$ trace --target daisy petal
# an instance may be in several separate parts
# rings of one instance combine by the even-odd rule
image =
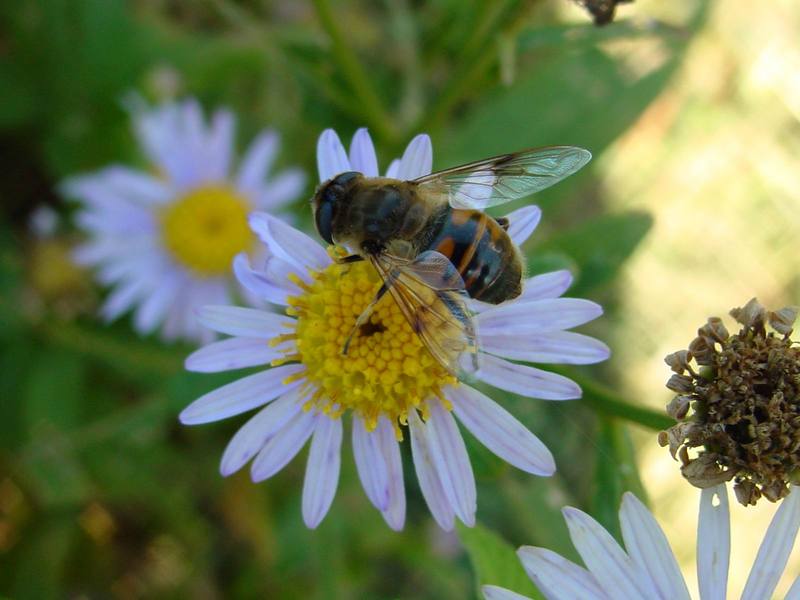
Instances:
[[[476,490],[474,476],[464,442],[453,417],[442,405],[438,399],[428,400],[430,417],[427,423],[428,438],[431,457],[438,473],[445,495],[455,512],[465,525],[472,527],[475,522],[476,500]]]
[[[727,596],[727,585],[730,551],[730,537],[729,508],[726,485],[722,484],[712,488],[706,488],[701,491],[697,538],[697,562],[698,584],[701,600],[724,600]]]
[[[481,350],[510,359],[538,363],[579,364],[592,364],[606,360],[610,355],[610,350],[604,343],[591,337],[568,331],[558,331],[531,335],[516,336],[512,335],[493,335],[481,334]]]
[[[636,600],[656,597],[655,591],[638,571],[634,564],[608,532],[590,516],[575,508],[567,507],[562,510],[565,517],[573,544],[601,588],[610,598]]]
[[[505,216],[509,222],[509,226],[507,232],[513,243],[520,246],[527,240],[539,224],[542,215],[541,210],[538,206],[532,205],[528,205],[514,211]]]
[[[362,418],[354,414],[352,422],[352,440],[354,456],[358,474],[364,490],[371,503],[382,512],[387,511],[389,504],[389,486],[388,469],[381,452],[378,436],[375,432],[367,432]]]
[[[317,146],[317,163],[320,181],[323,182],[328,180],[341,173],[352,170],[351,169],[345,150],[338,136],[335,131],[331,129],[327,129],[320,136]]]
[[[205,146],[205,151],[208,168],[206,175],[210,180],[223,181],[227,179],[229,172],[234,142],[235,116],[228,110],[218,110],[212,115]]]
[[[493,309],[482,312],[476,318],[481,334],[498,335],[510,334],[523,335],[568,329],[585,323],[602,315],[602,306],[584,299],[566,298],[556,298],[527,301],[520,301],[503,304]]]
[[[379,177],[377,158],[373,143],[367,129],[361,128],[356,131],[351,142],[349,160],[352,169],[359,172],[368,177]]]
[[[485,585],[481,588],[485,600],[531,600],[527,597],[507,589],[492,585]]]
[[[233,265],[234,273],[239,283],[249,292],[258,298],[265,300],[272,303],[285,306],[288,302],[287,298],[290,292],[284,287],[278,286],[267,274],[252,269],[250,265],[250,260],[245,252],[239,254],[234,258]],[[272,257],[272,262],[280,260]]]
[[[432,458],[428,433],[428,426],[423,423],[414,409],[408,413],[408,420],[414,466],[420,488],[433,517],[441,528],[446,531],[451,531],[454,526],[454,511],[445,493]]]
[[[581,388],[571,380],[561,375],[525,365],[515,364],[488,354],[481,353],[479,360],[479,370],[475,373],[479,379],[495,387],[527,397],[549,400],[567,400],[580,398],[582,394]]]
[[[266,404],[286,392],[299,386],[300,382],[283,383],[290,376],[303,371],[304,366],[300,364],[291,364],[277,367],[245,377],[216,389],[200,397],[181,412],[179,417],[182,423],[188,425],[207,423],[227,418]]]
[[[800,490],[796,489],[786,497],[782,501],[769,526],[759,550],[741,597],[744,600],[757,600],[771,597],[789,558],[800,524]]]
[[[232,306],[204,306],[196,310],[196,317],[199,323],[208,328],[218,332],[234,336],[263,339],[268,340],[290,330],[287,328],[292,325],[292,320],[283,315],[267,312],[263,310]]]
[[[267,442],[257,455],[251,466],[251,480],[257,483],[269,478],[284,468],[302,448],[315,429],[317,419],[329,417],[309,412],[301,412],[297,414],[279,431],[272,437]]]
[[[412,180],[431,173],[432,165],[432,146],[430,138],[427,134],[419,134],[413,138],[407,147],[400,161],[397,173],[395,177],[401,180]]]
[[[302,512],[304,521],[307,527],[313,529],[317,527],[329,510],[334,497],[338,483],[341,459],[342,422],[340,418],[332,418],[319,414],[312,440],[305,475],[302,499]]]
[[[276,157],[280,143],[280,138],[276,131],[267,130],[261,133],[251,145],[242,159],[236,178],[236,188],[248,192],[252,192],[260,188]]]
[[[573,281],[573,275],[567,270],[560,270],[553,272],[537,275],[528,279],[525,283],[519,301],[527,301],[543,299],[551,299],[560,297],[571,285]]]
[[[302,405],[302,400],[298,390],[292,390],[266,406],[242,426],[229,442],[223,454],[220,465],[220,471],[223,476],[228,476],[237,471],[262,449],[265,443],[291,419],[300,412]]]
[[[453,406],[453,411],[461,422],[481,443],[498,456],[515,467],[532,474],[546,476],[552,475],[555,471],[555,464],[552,454],[542,442],[507,411],[482,393],[462,383],[457,388],[447,388],[446,393]]]
[[[138,332],[144,334],[148,334],[155,330],[163,320],[171,305],[173,305],[177,292],[178,280],[174,279],[169,279],[164,281],[151,292],[138,307],[134,316],[134,329]]]
[[[390,164],[386,172],[386,178],[392,178],[397,179],[398,174],[400,166],[400,159],[394,159]]]
[[[800,576],[795,579],[795,580],[787,594],[784,600],[800,600]]]
[[[375,431],[378,435],[381,454],[386,466],[388,481],[388,507],[381,512],[389,527],[396,531],[400,531],[404,527],[406,504],[402,465],[399,445],[392,424],[385,416],[381,416]]]
[[[612,596],[607,595],[602,591],[593,575],[585,569],[547,549],[528,546],[523,546],[517,552],[524,568],[528,575],[548,600],[571,600],[580,598],[582,600],[611,600]]]
[[[295,266],[302,271],[315,270],[322,270],[331,264],[332,260],[321,246],[310,237],[289,225],[267,213],[259,212],[253,212],[248,219],[251,228],[267,246],[271,254]]]
[[[210,373],[263,365],[283,356],[283,352],[272,346],[262,339],[234,337],[225,340],[214,342],[197,350],[187,357],[185,361],[185,368],[190,371]]]
[[[633,561],[641,571],[647,573],[662,598],[677,599],[690,599],[688,590],[674,555],[662,530],[650,512],[632,493],[625,492],[620,513],[621,528],[626,550]]]
[[[305,172],[300,169],[293,168],[285,170],[271,179],[257,197],[257,208],[261,210],[274,210],[279,208],[298,197],[305,187],[307,178]]]
[[[143,297],[148,293],[151,282],[145,279],[139,278],[127,282],[114,289],[109,295],[100,311],[103,318],[107,321],[112,321],[128,310]]]

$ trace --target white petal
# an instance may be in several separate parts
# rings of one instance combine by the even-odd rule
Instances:
[[[114,320],[141,300],[149,291],[151,287],[151,282],[144,279],[136,279],[126,282],[115,288],[106,300],[101,310],[101,314],[104,319],[108,321]]]
[[[450,532],[454,526],[454,511],[446,496],[432,459],[428,434],[427,425],[423,424],[416,412],[416,409],[408,412],[408,420],[414,466],[419,485],[431,513],[441,528]]]
[[[223,476],[228,476],[237,471],[262,449],[265,443],[290,420],[301,411],[303,400],[297,388],[285,394],[262,409],[239,429],[228,444],[223,454],[220,465],[220,471]]]
[[[561,270],[533,276],[525,281],[522,294],[517,301],[525,301],[558,298],[572,285],[573,277],[571,273],[567,270]]]
[[[197,350],[187,357],[185,361],[185,368],[190,371],[210,373],[255,366],[263,365],[283,356],[282,352],[262,339],[238,337],[214,342]]]
[[[396,437],[395,430],[388,418],[380,416],[375,432],[379,437],[379,445],[382,457],[386,465],[388,480],[388,507],[381,512],[389,527],[396,531],[402,530],[405,521],[406,503],[400,447]]]
[[[655,597],[655,591],[613,538],[603,527],[588,515],[577,509],[567,506],[563,511],[573,544],[599,585],[609,597],[616,599],[640,600]]]
[[[221,387],[200,397],[181,412],[179,417],[182,423],[187,425],[207,423],[220,420],[259,407],[298,386],[301,381],[294,381],[288,384],[283,383],[284,379],[301,371],[306,367],[300,364],[291,364],[277,367],[248,376]]]
[[[585,323],[602,315],[602,306],[584,299],[566,298],[556,298],[527,301],[514,301],[500,305],[493,309],[482,312],[476,318],[481,334],[500,335],[511,333],[518,335],[547,332],[568,329]]]
[[[208,170],[205,175],[210,180],[224,181],[228,177],[232,156],[234,141],[235,117],[230,111],[222,109],[215,112],[212,117],[204,150],[206,155]]]
[[[632,493],[626,492],[623,497],[622,506],[620,510],[620,520],[622,533],[628,555],[639,568],[641,572],[647,573],[651,581],[659,592],[662,599],[690,599],[688,590],[674,555],[662,530],[650,512]]]
[[[545,445],[531,432],[509,413],[495,402],[480,392],[462,383],[458,387],[446,389],[446,393],[453,406],[453,411],[461,422],[481,443],[498,456],[510,464],[531,474],[549,476],[555,472],[555,463],[552,455]]]
[[[302,512],[304,521],[307,527],[313,529],[317,527],[329,510],[334,497],[338,483],[341,459],[342,422],[340,418],[331,418],[326,415],[319,415],[317,421],[312,440],[305,475],[302,499]]]
[[[321,182],[327,181],[338,174],[345,172],[352,170],[351,169],[345,150],[336,132],[332,129],[327,129],[320,136],[317,146],[317,162],[319,177]]]
[[[485,600],[530,600],[529,598],[517,593],[498,586],[490,585],[485,585],[481,587]]]
[[[273,216],[262,212],[253,212],[248,219],[251,228],[266,245],[272,254],[300,269],[322,270],[331,264],[332,260],[321,246],[310,237]]]
[[[154,331],[163,320],[170,306],[174,303],[177,293],[177,285],[178,281],[175,279],[166,279],[159,284],[139,306],[134,316],[134,327],[138,332],[147,334]]]
[[[278,133],[272,130],[266,130],[260,134],[250,146],[243,158],[236,177],[236,187],[244,191],[251,192],[258,190],[263,183],[276,157],[280,144],[280,138]]]
[[[794,581],[790,589],[787,593],[785,600],[800,600],[800,575]]]
[[[386,172],[386,178],[392,178],[397,179],[398,174],[400,166],[400,159],[394,159],[390,164]]]
[[[432,146],[430,138],[427,134],[419,134],[413,138],[407,147],[400,161],[398,171],[395,177],[401,180],[412,180],[427,174],[431,173],[432,165]]]
[[[518,246],[522,245],[530,236],[539,224],[541,217],[541,209],[537,206],[533,205],[529,205],[511,212],[506,217],[509,221],[508,234],[512,241]]]
[[[307,178],[305,172],[300,169],[295,168],[291,168],[283,171],[270,180],[263,189],[257,196],[257,209],[272,211],[280,208],[287,203],[296,199],[304,189]]]
[[[480,339],[481,350],[506,358],[530,362],[560,364],[592,364],[608,359],[611,350],[602,342],[591,337],[568,331],[556,331],[529,335],[494,335],[482,333]]]
[[[361,128],[356,131],[351,142],[349,160],[352,169],[359,172],[368,177],[379,177],[377,158],[373,143],[367,129]]]
[[[715,487],[702,490],[699,510],[697,540],[697,568],[698,586],[701,600],[725,600],[727,596],[727,583],[730,553],[730,531],[728,498],[725,483]]]
[[[317,419],[329,417],[324,415],[301,411],[296,415],[278,432],[271,438],[259,452],[251,466],[251,479],[255,482],[260,482],[272,476],[281,470],[297,454],[314,431]]]
[[[481,353],[479,357],[479,369],[475,375],[483,381],[498,388],[527,397],[549,400],[567,400],[580,398],[582,394],[581,388],[571,380],[561,375],[525,365],[515,364],[488,354]]]
[[[528,575],[548,600],[612,600],[615,596],[608,595],[603,592],[593,575],[585,569],[547,549],[528,546],[523,546],[517,552],[522,564]]]
[[[382,512],[388,509],[389,503],[389,482],[387,466],[380,451],[380,446],[378,435],[374,432],[367,432],[362,418],[354,414],[352,422],[352,440],[354,457],[359,477],[366,494],[371,503]]]
[[[474,526],[476,506],[476,490],[474,476],[464,442],[454,418],[442,405],[438,399],[430,399],[428,403],[430,417],[427,423],[428,437],[430,452],[445,494],[456,514],[467,526]]]
[[[741,597],[744,600],[758,600],[771,597],[789,558],[800,524],[800,489],[795,488],[787,497],[782,500],[780,506],[772,520],[760,547]]]
[[[275,304],[286,306],[288,302],[287,298],[290,293],[287,285],[281,286],[276,284],[275,280],[265,272],[260,272],[251,268],[249,258],[245,252],[239,254],[234,258],[233,265],[234,274],[241,286],[256,297]],[[265,260],[274,262],[281,260],[274,257],[271,257]],[[281,283],[293,285],[288,280]]]
[[[196,317],[199,323],[212,330],[229,335],[267,340],[290,331],[294,321],[286,316],[258,309],[230,306],[204,306],[196,310]]]

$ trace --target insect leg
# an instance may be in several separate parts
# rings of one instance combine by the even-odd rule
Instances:
[[[354,254],[346,256],[336,258],[335,261],[338,264],[346,264],[363,261],[364,259],[363,257],[357,254]]]
[[[386,293],[396,278],[396,271],[392,271],[389,275],[380,288],[373,299],[369,304],[362,312],[357,319],[342,348],[342,355],[347,355],[351,342],[358,330],[360,326],[367,322],[373,311],[375,306]]]

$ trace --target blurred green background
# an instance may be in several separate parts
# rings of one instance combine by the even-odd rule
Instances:
[[[443,598],[476,598],[478,583],[499,583],[533,595],[511,551],[520,544],[544,545],[574,558],[558,509],[565,504],[580,506],[614,531],[621,492],[646,488],[684,564],[691,565],[696,498],[655,439],[666,400],[664,354],[683,347],[709,314],[721,315],[755,295],[774,308],[800,297],[795,241],[800,233],[800,172],[797,159],[800,106],[800,8],[786,0],[766,9],[749,2],[638,2],[620,5],[615,22],[599,29],[578,5],[562,0],[462,0],[357,2],[234,0],[6,0],[0,7],[0,596],[16,598],[84,597]],[[384,168],[420,130],[433,136],[435,169],[530,146],[570,144],[588,147],[596,158],[581,174],[537,196],[544,222],[525,249],[531,273],[567,267],[577,276],[571,294],[602,302],[607,316],[581,330],[607,341],[615,354],[607,365],[566,372],[584,385],[585,400],[550,404],[492,392],[553,450],[560,471],[550,480],[530,477],[504,464],[471,439],[467,441],[478,481],[478,529],[439,532],[424,504],[404,446],[409,518],[401,535],[389,530],[362,491],[346,441],[339,490],[331,512],[316,532],[305,529],[299,512],[305,454],[266,484],[253,485],[245,472],[223,480],[217,470],[220,454],[243,418],[192,429],[178,425],[176,414],[195,397],[236,377],[184,373],[181,362],[192,348],[136,338],[125,319],[106,328],[93,317],[104,292],[68,260],[68,251],[81,237],[68,220],[75,207],[59,198],[54,187],[67,175],[121,162],[145,166],[132,137],[124,100],[134,91],[155,103],[195,95],[208,111],[223,104],[237,112],[240,149],[264,126],[275,127],[284,137],[280,163],[303,165],[315,180],[315,138],[331,126],[346,140],[358,126],[369,126]],[[735,506],[733,572],[746,572],[774,506],[744,513]],[[43,206],[56,210],[60,224],[50,236],[36,235],[29,226],[32,213]],[[311,223],[306,199],[294,205],[301,227]],[[800,560],[795,553],[787,572],[798,572]]]

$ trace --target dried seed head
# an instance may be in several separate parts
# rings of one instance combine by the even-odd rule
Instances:
[[[800,472],[800,350],[789,338],[798,310],[790,307],[769,313],[753,298],[744,307],[733,309],[730,313],[743,327],[732,336],[719,318],[710,318],[687,349],[670,354],[665,360],[674,372],[666,386],[678,394],[667,406],[667,412],[679,423],[659,435],[659,444],[669,447],[672,457],[680,460],[682,474],[696,487],[707,487],[733,479],[737,499],[744,505],[755,504],[762,496],[774,502],[788,494],[790,483],[797,483]],[[701,367],[696,370],[691,367],[692,358]],[[774,331],[767,332],[767,322]]]

